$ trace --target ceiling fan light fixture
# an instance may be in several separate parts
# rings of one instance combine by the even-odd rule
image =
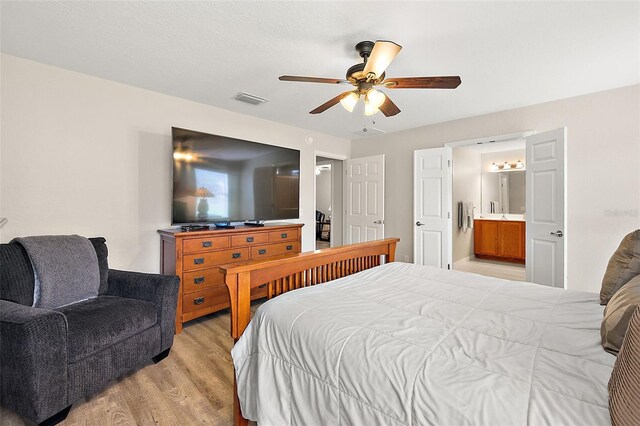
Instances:
[[[340,100],[341,105],[349,112],[353,112],[353,110],[359,99],[359,94],[358,94],[354,91]]]
[[[365,96],[365,109],[364,113],[367,117],[376,114],[381,110],[379,108],[385,103],[386,97],[383,93],[375,89],[371,88],[367,92]]]
[[[373,88],[372,88],[370,89],[369,89],[366,96],[366,100],[371,104],[377,109],[383,104],[386,99],[386,98],[385,94]]]
[[[366,116],[370,116],[375,114],[379,112],[380,111],[378,107],[377,107],[369,101],[365,100],[365,106],[364,115]]]

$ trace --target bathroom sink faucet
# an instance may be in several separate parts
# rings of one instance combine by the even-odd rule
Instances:
[[[503,220],[507,220],[506,214],[504,213],[503,212],[501,219]]]

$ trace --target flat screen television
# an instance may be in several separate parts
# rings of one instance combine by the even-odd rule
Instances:
[[[205,224],[223,225],[230,222],[293,219],[299,217],[299,187],[300,151],[249,141],[172,127],[173,158],[172,225]]]

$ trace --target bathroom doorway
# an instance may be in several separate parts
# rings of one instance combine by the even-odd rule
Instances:
[[[526,259],[525,219],[526,191],[525,179],[526,161],[525,139],[520,138],[497,142],[479,143],[454,148],[452,154],[452,241],[453,269],[517,281],[526,281],[525,263]]]

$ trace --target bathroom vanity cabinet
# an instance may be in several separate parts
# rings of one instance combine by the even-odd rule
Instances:
[[[491,259],[519,263],[525,263],[525,222],[518,220],[508,220],[476,219],[474,222],[474,253],[477,258]]]

